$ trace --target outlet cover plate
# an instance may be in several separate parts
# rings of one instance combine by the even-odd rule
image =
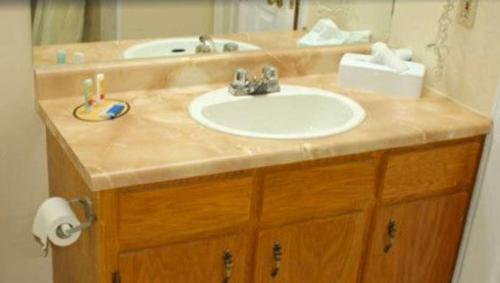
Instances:
[[[478,0],[460,0],[458,4],[458,22],[463,26],[467,28],[472,28],[474,25],[477,9],[478,4]]]

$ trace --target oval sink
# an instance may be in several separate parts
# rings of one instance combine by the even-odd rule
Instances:
[[[280,93],[256,96],[232,96],[226,88],[213,91],[196,98],[189,106],[189,111],[192,118],[208,128],[235,135],[258,138],[281,139],[292,139],[315,138],[337,134],[351,130],[364,120],[365,112],[359,104],[344,96],[320,89],[287,85],[282,85]]]
[[[125,50],[123,54],[123,59],[136,59],[145,58],[164,57],[179,56],[192,55],[196,54],[196,46],[200,44],[199,37],[179,37],[177,38],[172,38],[161,40],[157,40],[135,45]],[[238,41],[221,39],[213,39],[218,52],[222,52],[224,44],[229,43],[234,43],[238,45],[238,51],[246,51],[261,50],[258,46]]]

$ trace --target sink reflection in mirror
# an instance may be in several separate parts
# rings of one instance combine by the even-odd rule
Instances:
[[[167,57],[193,55],[199,53],[218,53],[240,51],[250,51],[261,50],[258,46],[238,41],[214,38],[213,41],[215,50],[211,50],[206,52],[200,52],[195,49],[202,44],[198,37],[180,37],[178,38],[173,38],[162,40],[158,40],[135,45],[129,48],[123,52],[123,59],[130,59],[151,58],[160,57]],[[229,49],[227,48],[234,45],[234,49]]]
[[[365,112],[359,104],[348,97],[320,89],[282,84],[280,92],[265,95],[245,96],[234,96],[230,94],[227,88],[218,89],[196,98],[189,106],[189,112],[192,118],[201,124],[211,129],[230,134],[256,138],[281,139],[295,139],[318,138],[342,133],[350,130],[362,123],[365,117]]]
[[[32,0],[33,58],[35,67],[59,64],[75,64],[148,58],[190,56],[199,53],[219,54],[224,50],[224,45],[230,42],[235,43],[225,46],[232,52],[274,50],[366,43],[370,41],[387,41],[390,31],[394,0],[367,1],[363,0],[303,0],[263,1],[197,0],[183,1],[179,0],[161,1],[120,0],[100,1],[89,0],[59,1]],[[217,52],[196,52],[202,34],[214,38]]]

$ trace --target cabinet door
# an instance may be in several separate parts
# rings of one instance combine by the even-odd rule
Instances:
[[[439,283],[450,282],[461,237],[468,200],[466,193],[462,193],[453,195],[440,197],[386,207],[379,210],[376,215],[371,247],[369,251],[366,270],[364,276],[364,282],[389,283],[393,282],[404,283]]]
[[[240,235],[230,236],[190,242],[132,252],[120,255],[119,264],[121,282],[126,283],[144,283],[148,282],[169,283],[192,283],[209,282],[220,283],[224,282],[231,283],[237,283],[246,282],[248,276],[247,271],[248,262],[246,246],[248,245],[247,237]],[[230,277],[225,282],[226,271],[230,271]],[[228,260],[227,255],[231,256],[232,263],[226,262]]]
[[[256,271],[254,282],[262,283],[269,282],[277,283],[281,282],[296,283],[312,282],[316,283],[331,282],[340,283],[344,282],[348,283],[357,282],[359,266],[363,248],[363,240],[366,217],[364,213],[359,212],[331,218],[326,220],[308,222],[278,228],[261,232],[258,238],[258,244],[256,260]],[[277,259],[275,254],[279,250]]]

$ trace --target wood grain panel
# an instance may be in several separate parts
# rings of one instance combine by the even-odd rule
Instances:
[[[441,146],[418,151],[412,151],[394,154],[388,156],[385,176],[383,181],[382,196],[384,199],[397,198],[402,198],[410,196],[430,194],[442,191],[453,190],[458,191],[470,186],[474,180],[477,167],[479,152],[481,148],[481,143],[477,142],[470,142],[460,144]]]
[[[138,248],[161,244],[171,240],[183,239],[189,236],[200,235],[208,231],[221,231],[231,227],[240,226],[249,221],[250,204],[253,181],[251,175],[247,177],[192,183],[155,190],[124,192],[120,194],[119,238],[122,249]]]
[[[358,209],[374,199],[377,161],[371,158],[366,160],[347,162],[343,163],[281,171],[268,173],[264,176],[263,187],[263,202],[261,220],[263,224],[280,223],[295,220],[321,216],[325,216],[336,210],[349,210]]]
[[[228,250],[233,255],[233,271],[230,283],[243,283],[247,282],[249,267],[247,264],[247,237],[241,234],[238,235],[215,238],[161,247],[123,254],[120,257],[120,271],[122,283],[151,283],[156,282],[161,283],[165,282],[172,283],[196,283],[207,282],[222,283],[224,276],[224,264],[223,257],[224,251]]]
[[[268,282],[279,283],[302,283],[306,282],[323,283],[350,283],[357,282],[358,273],[364,245],[363,244],[364,233],[367,218],[365,213],[352,213],[323,220],[301,223],[261,232],[259,236],[256,267],[255,283],[264,283]],[[273,256],[273,246],[278,240],[282,247],[282,257],[281,268],[276,277],[272,278],[271,273],[275,264]]]
[[[364,282],[405,283],[437,283],[450,282],[462,232],[468,201],[466,192],[453,195],[434,198],[381,208],[376,214],[372,243],[368,256]],[[388,224],[391,219],[396,222],[396,233],[392,249],[386,254],[383,249],[388,243]]]
[[[95,208],[97,214],[99,229],[100,231],[99,236],[100,246],[99,250],[100,254],[100,282],[104,283],[107,282],[112,282],[112,274],[118,271],[118,255],[119,251],[118,238],[118,200],[119,190],[106,190],[98,193],[100,202],[100,205]]]
[[[93,199],[97,220],[90,230],[84,231],[78,242],[68,247],[53,249],[54,282],[110,282],[112,273],[119,271],[124,282],[222,282],[222,251],[228,247],[237,255],[235,262],[235,276],[231,282],[339,282],[359,282],[356,270],[363,275],[364,282],[398,282],[421,283],[448,282],[452,273],[468,203],[468,194],[474,180],[483,137],[437,144],[286,165],[220,175],[207,178],[203,177],[92,193],[60,144],[47,131],[50,195],[68,198],[87,196]],[[269,275],[273,265],[272,247],[277,240],[283,244],[282,273],[272,280]],[[397,234],[395,244],[389,254],[382,253],[387,240],[387,223],[391,218],[397,221]],[[372,221],[368,221],[367,215],[371,214],[376,201],[378,207]],[[375,201],[375,187],[379,188],[379,199]],[[361,256],[368,242],[367,255]],[[77,209],[78,217],[83,218],[82,211]],[[250,272],[255,263],[256,273]],[[367,268],[360,271],[359,264]]]
[[[104,280],[99,280],[99,270],[101,266],[98,260],[99,251],[101,247],[99,239],[101,222],[98,222],[89,229],[82,232],[78,241],[72,245],[64,247],[51,246],[53,269],[53,279],[54,283],[64,283],[71,282],[80,283],[107,282]],[[87,196],[92,198],[95,207],[99,205],[99,199],[97,195],[91,193],[87,186],[61,146],[49,131],[46,131],[49,175],[49,181],[50,197],[57,196],[69,199]],[[79,219],[84,219],[84,212],[76,205],[74,209]]]

